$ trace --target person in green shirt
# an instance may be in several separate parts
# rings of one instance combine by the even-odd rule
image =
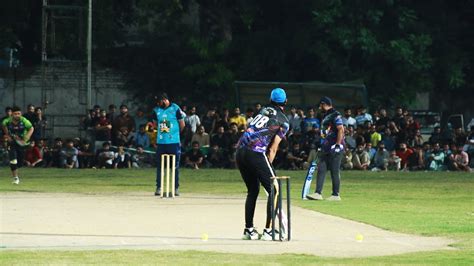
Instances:
[[[11,170],[13,179],[14,179],[13,184],[19,184],[20,180],[18,174],[18,169],[23,165],[24,155],[24,148],[30,139],[33,133],[34,129],[31,122],[27,119],[22,116],[21,109],[16,106],[12,108],[12,116],[7,118],[2,121],[2,126],[4,134],[4,138],[8,145],[8,150]]]

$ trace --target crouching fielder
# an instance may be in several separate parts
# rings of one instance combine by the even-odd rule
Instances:
[[[236,161],[242,177],[247,187],[247,194],[245,206],[245,227],[242,239],[253,240],[259,239],[259,234],[254,227],[253,221],[256,204],[261,183],[269,195],[273,183],[271,177],[276,176],[272,166],[280,141],[284,138],[289,128],[289,122],[283,111],[287,101],[285,91],[280,88],[276,88],[271,92],[270,105],[261,109],[260,113],[253,119],[239,141],[239,147],[237,151]],[[262,239],[267,240],[272,240],[270,225],[271,225],[271,204],[270,197],[267,198],[267,213],[265,227],[262,235]]]
[[[29,141],[33,133],[34,129],[30,121],[23,117],[21,111],[19,107],[16,106],[12,108],[12,116],[7,118],[3,120],[2,125],[3,130],[5,139],[8,144],[8,150],[11,170],[13,178],[13,184],[19,184],[18,168],[19,168],[23,165],[24,155],[24,147],[23,145]]]

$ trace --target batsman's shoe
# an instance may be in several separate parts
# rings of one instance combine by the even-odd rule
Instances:
[[[161,188],[157,188],[154,195],[157,196],[161,196]]]
[[[245,240],[256,240],[260,239],[260,236],[258,232],[255,228],[245,228],[243,234],[242,239]]]
[[[180,196],[180,194],[178,188],[176,188],[175,191],[175,196]]]
[[[18,185],[20,183],[20,179],[17,177],[15,177],[12,183]]]
[[[341,201],[341,198],[342,197],[333,195],[326,200],[330,201]]]
[[[311,200],[323,200],[323,198],[321,194],[317,193],[311,193],[313,194],[308,194],[306,197]]]
[[[272,232],[271,228],[265,228],[262,235],[261,240],[267,241],[271,241],[273,240],[272,236]],[[280,234],[280,232],[279,231],[275,229],[275,240],[279,240]],[[286,237],[284,233],[282,233],[282,239],[285,239]]]

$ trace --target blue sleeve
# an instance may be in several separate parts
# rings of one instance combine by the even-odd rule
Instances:
[[[182,112],[179,106],[176,105],[175,108],[176,106],[176,116],[177,120],[182,120],[183,118]]]
[[[336,126],[343,125],[342,119],[341,115],[339,115],[334,119],[334,123]]]

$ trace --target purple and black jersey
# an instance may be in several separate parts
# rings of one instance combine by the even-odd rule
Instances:
[[[323,152],[330,152],[332,145],[336,144],[337,140],[337,126],[343,125],[342,118],[340,113],[334,109],[329,109],[326,113],[323,118],[321,124],[321,147]],[[343,139],[341,143],[343,145],[345,144]]]
[[[279,135],[283,140],[289,128],[289,120],[279,107],[275,106],[269,106],[262,109],[258,115],[253,119],[239,141],[239,148],[245,147],[259,153],[265,153],[268,147],[271,143],[275,135]]]

